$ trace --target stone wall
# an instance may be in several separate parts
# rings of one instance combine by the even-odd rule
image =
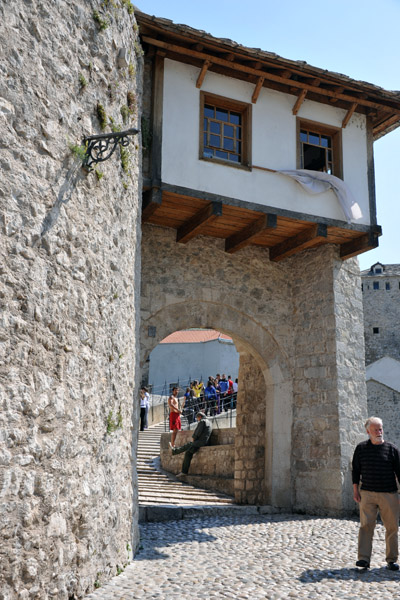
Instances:
[[[125,2],[17,0],[0,5],[0,42],[2,49],[0,91],[1,157],[0,202],[1,206],[0,239],[0,420],[0,528],[2,532],[0,590],[2,600],[34,598],[79,599],[124,567],[138,542],[136,477],[132,467],[132,431],[137,431],[137,403],[131,404],[135,394],[137,317],[140,272],[139,139],[135,137],[126,154],[117,149],[113,157],[88,176],[80,169],[81,161],[70,151],[69,144],[79,145],[83,136],[102,132],[100,118],[106,130],[138,126],[141,98],[136,82],[141,60],[135,21]],[[126,66],[117,60],[120,48],[126,48]]]
[[[349,471],[352,454],[362,432],[362,421],[366,413],[366,398],[362,325],[362,308],[358,264],[354,259],[344,262],[337,259],[336,248],[326,247],[317,252],[307,252],[292,258],[292,268],[301,275],[293,283],[294,318],[296,353],[295,360],[293,451],[296,477],[294,482],[295,504],[298,509],[306,510],[310,503],[310,497],[318,496],[320,506],[330,511],[341,505],[343,509],[350,509],[351,501]]]
[[[349,467],[354,446],[362,436],[362,421],[366,413],[366,396],[362,328],[362,311],[357,260],[341,261],[335,246],[325,246],[300,253],[290,259],[277,263],[270,262],[267,250],[251,247],[230,255],[224,252],[223,240],[200,237],[185,244],[176,243],[174,230],[147,225],[143,229],[142,258],[142,307],[141,366],[158,342],[173,331],[193,327],[216,328],[232,337],[240,355],[240,366],[235,459],[235,498],[237,502],[267,504],[302,511],[339,513],[353,508]]]
[[[368,416],[376,416],[382,419],[383,423],[385,440],[394,443],[400,448],[400,422],[399,418],[400,398],[400,393],[385,385],[371,379],[367,383],[368,405]]]

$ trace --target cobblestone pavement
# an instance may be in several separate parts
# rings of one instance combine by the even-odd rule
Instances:
[[[376,598],[387,600],[400,597],[400,574],[385,569],[384,532],[382,525],[377,525],[370,571],[362,571],[355,568],[358,522],[354,520],[310,517],[291,515],[243,515],[198,518],[164,523],[146,523],[141,528],[141,547],[134,560],[123,573],[87,597],[94,600],[129,600],[133,599],[156,600],[220,600],[303,599],[335,599],[358,600]]]

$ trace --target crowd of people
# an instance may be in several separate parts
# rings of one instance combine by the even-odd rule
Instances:
[[[238,385],[238,378],[234,382],[229,374],[227,378],[225,374],[218,374],[214,377],[209,375],[206,387],[202,381],[196,380],[192,381],[186,389],[182,406],[182,411],[189,423],[194,422],[195,416],[198,412],[202,412],[207,416],[214,416],[230,410],[236,408]]]

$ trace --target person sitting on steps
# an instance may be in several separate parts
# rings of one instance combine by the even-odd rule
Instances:
[[[189,470],[190,464],[194,454],[203,446],[207,445],[212,432],[212,423],[206,418],[206,414],[202,412],[198,412],[196,416],[198,423],[193,433],[192,437],[193,441],[186,444],[180,447],[174,447],[171,441],[169,444],[173,455],[179,454],[184,452],[185,454],[182,466],[182,472],[176,476],[181,477],[187,475]]]

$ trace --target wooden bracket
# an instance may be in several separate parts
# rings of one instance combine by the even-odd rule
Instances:
[[[277,216],[273,214],[263,214],[255,221],[236,233],[227,238],[225,244],[225,251],[231,254],[251,244],[253,240],[258,234],[266,229],[272,228],[276,228],[277,224]]]
[[[279,261],[303,250],[319,244],[322,241],[326,241],[327,233],[327,225],[323,224],[313,224],[313,225],[295,236],[288,239],[270,248],[270,260],[275,261]]]
[[[293,115],[297,115],[298,112],[306,96],[307,92],[308,91],[303,89],[300,93],[292,110]]]
[[[345,128],[350,120],[353,114],[356,109],[357,105],[357,103],[353,103],[349,109],[346,115],[343,120],[342,124],[342,128]]]
[[[252,103],[256,103],[260,92],[264,82],[265,78],[263,77],[259,77],[252,96]]]
[[[207,71],[211,63],[211,61],[209,60],[204,61],[204,62],[199,75],[197,79],[196,86],[197,88],[201,88],[203,82]]]
[[[222,215],[222,202],[216,201],[212,201],[198,212],[189,220],[181,225],[177,231],[176,242],[185,243],[200,234],[205,225],[212,222]]]

